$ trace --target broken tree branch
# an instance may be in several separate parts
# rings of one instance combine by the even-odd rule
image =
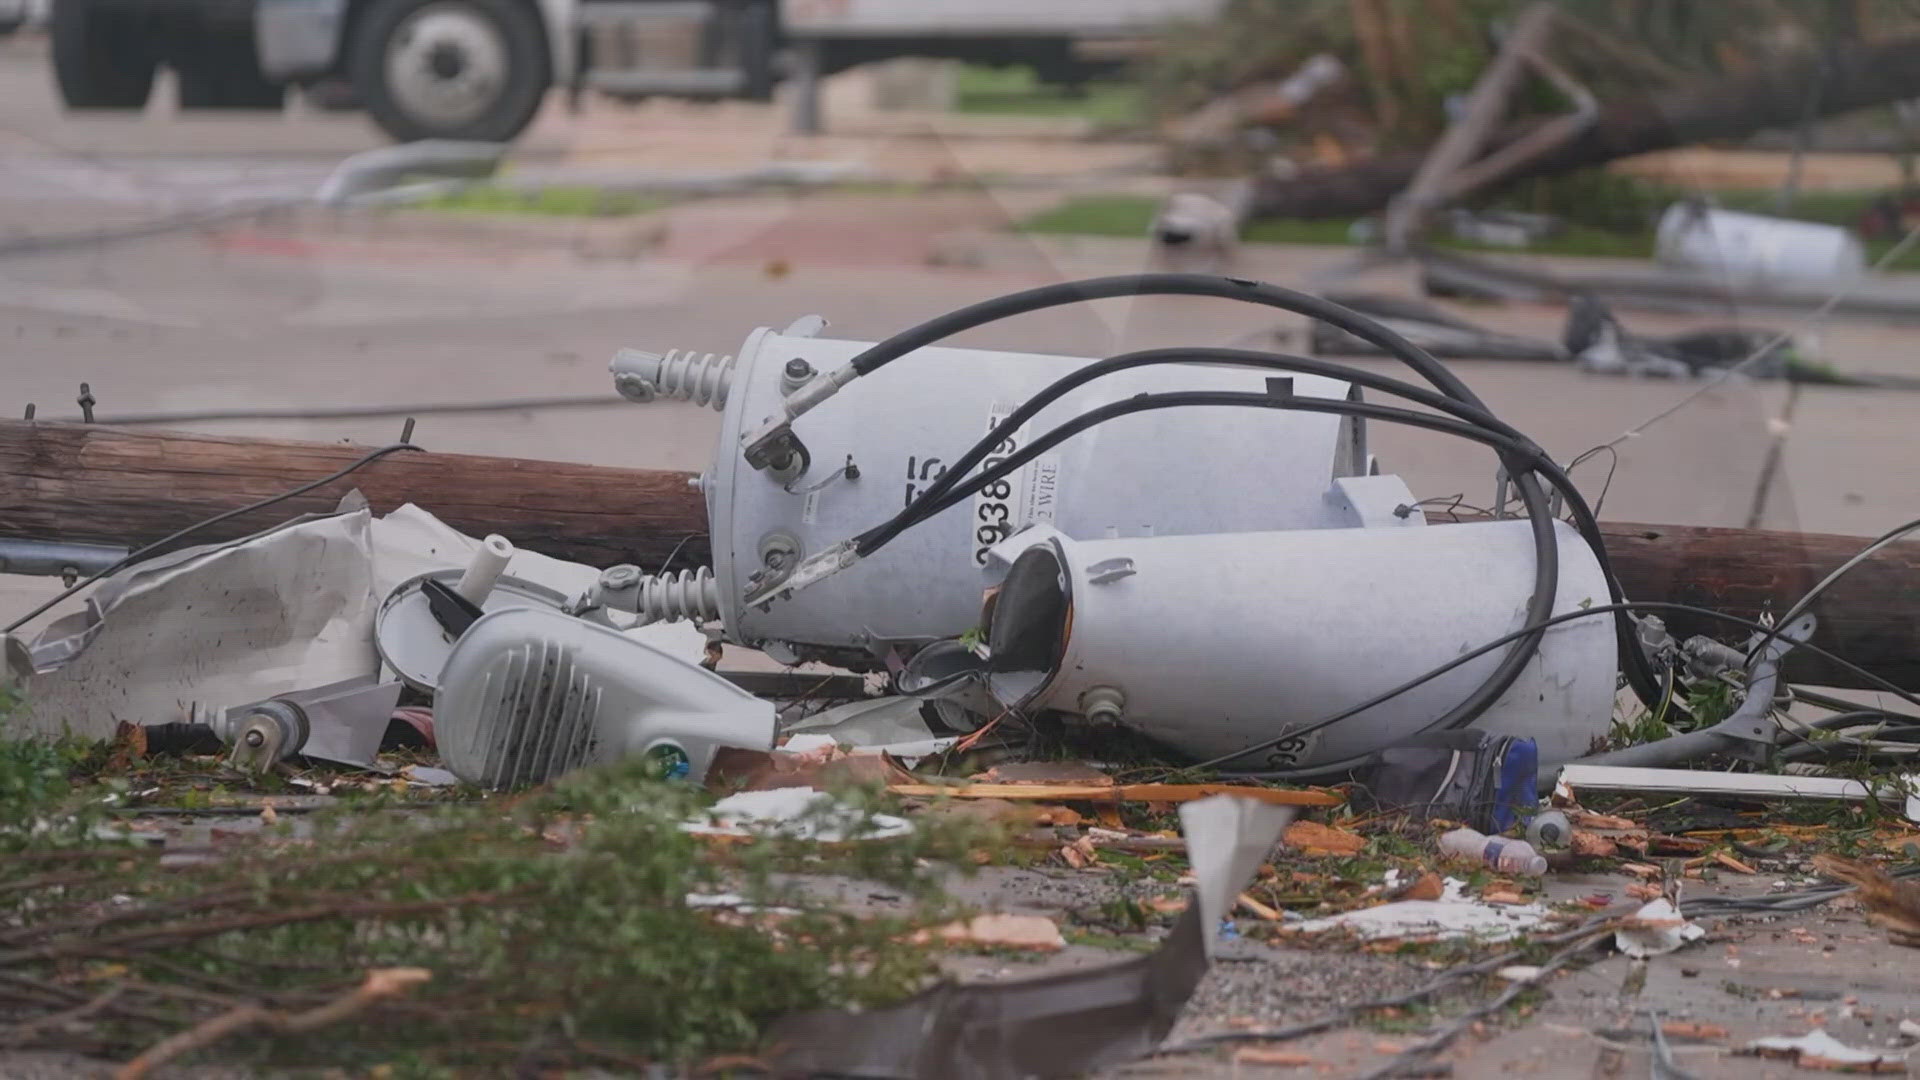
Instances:
[[[333,919],[393,918],[444,912],[478,905],[503,905],[515,902],[514,898],[498,893],[480,893],[435,900],[407,901],[361,901],[333,903],[261,912],[252,912],[221,918],[205,918],[136,929],[110,935],[75,936],[36,946],[0,953],[0,967],[15,967],[32,962],[59,958],[110,955],[129,948],[162,946],[238,931],[275,927]]]
[[[1528,52],[1525,59],[1530,67],[1556,86],[1574,105],[1574,111],[1545,122],[1520,138],[1508,143],[1482,158],[1458,169],[1440,185],[1434,196],[1439,205],[1457,201],[1484,187],[1494,184],[1531,161],[1572,140],[1593,124],[1599,113],[1599,103],[1589,90],[1556,64],[1541,49]]]
[[[1846,42],[1791,62],[1755,68],[1731,77],[1704,80],[1607,105],[1585,132],[1519,167],[1507,180],[1565,173],[1625,157],[1711,139],[1741,138],[1765,129],[1798,124],[1805,116],[1809,85],[1823,78],[1818,115],[1829,116],[1920,96],[1920,36],[1870,42]],[[1381,210],[1421,172],[1424,154],[1387,155],[1349,168],[1309,168],[1289,178],[1262,178],[1254,193],[1254,217],[1336,217],[1369,214]],[[1531,121],[1502,126],[1490,142],[1496,148],[1528,136],[1540,123]]]
[[[207,1047],[233,1035],[260,1026],[279,1034],[302,1034],[346,1020],[381,1000],[402,994],[431,979],[431,972],[422,968],[393,968],[370,971],[361,986],[336,1000],[299,1013],[287,1014],[255,1005],[242,1005],[162,1040],[115,1071],[115,1080],[140,1080],[155,1069],[179,1056]]]
[[[0,1034],[0,1046],[11,1047],[30,1045],[44,1034],[90,1018],[111,1006],[126,990],[126,985],[116,983],[99,995],[80,1004],[21,1023]]]
[[[1528,58],[1541,52],[1553,23],[1554,5],[1538,1],[1522,11],[1496,58],[1484,71],[1471,92],[1459,116],[1430,151],[1407,189],[1389,207],[1385,230],[1389,251],[1404,251],[1428,213],[1443,201],[1443,191],[1455,174],[1472,162],[1493,134],[1495,126],[1507,115],[1508,105],[1528,65]]]

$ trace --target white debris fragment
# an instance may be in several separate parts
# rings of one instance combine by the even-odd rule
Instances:
[[[1817,1028],[1802,1036],[1796,1037],[1775,1036],[1753,1040],[1742,1049],[1746,1053],[1772,1057],[1790,1058],[1802,1067],[1835,1071],[1858,1072],[1905,1071],[1905,1054],[1886,1054],[1852,1047],[1840,1042],[1823,1030]]]
[[[1903,1019],[1900,1023],[1898,1029],[1901,1035],[1911,1040],[1920,1040],[1920,1023],[1910,1019]]]
[[[1704,928],[1685,920],[1669,900],[1663,897],[1645,904],[1633,917],[1633,924],[1618,930],[1615,935],[1615,946],[1628,956],[1638,959],[1670,953],[1706,935]]]
[[[797,909],[782,907],[764,908],[747,900],[744,896],[734,893],[703,894],[690,893],[684,896],[685,906],[695,909],[706,909],[729,910],[747,914],[761,913],[786,916],[800,914]]]
[[[781,748],[790,754],[801,755],[816,753],[828,755],[838,746],[832,735],[804,733],[792,735]]]
[[[1496,977],[1509,982],[1521,982],[1530,981],[1539,977],[1542,971],[1541,967],[1530,965],[1511,965],[1498,969],[1495,973]]]
[[[1492,905],[1459,898],[1458,886],[1450,880],[1447,893],[1455,898],[1436,901],[1404,900],[1308,921],[1285,927],[1287,931],[1311,933],[1345,929],[1366,941],[1414,937],[1447,939],[1474,938],[1489,941],[1504,941],[1540,924],[1550,912],[1540,904]]]
[[[768,835],[833,843],[856,839],[867,840],[893,838],[913,832],[912,824],[899,817],[872,813],[839,802],[833,795],[806,786],[739,793],[716,802],[702,818],[681,823],[681,830],[700,835],[731,836]]]

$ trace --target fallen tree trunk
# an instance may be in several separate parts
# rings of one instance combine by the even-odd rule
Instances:
[[[89,541],[137,547],[198,521],[325,475],[357,459],[364,448],[77,425],[0,421],[0,539]],[[676,550],[675,568],[704,564],[709,559],[704,502],[686,483],[690,474],[463,455],[408,453],[388,457],[319,492],[234,520],[195,538],[199,542],[245,536],[299,513],[329,511],[346,491],[358,487],[380,513],[414,501],[470,536],[499,532],[524,548],[598,566],[630,561],[654,571]],[[1748,618],[1782,611],[1865,544],[1854,537],[1660,525],[1605,524],[1605,543],[1628,597],[1693,604]],[[1813,642],[1907,688],[1920,688],[1920,542],[1893,545],[1838,582],[1813,609],[1822,621]],[[1802,651],[1789,654],[1789,679],[1825,685],[1859,688],[1864,682]],[[1713,620],[1665,616],[1676,637],[1702,632],[1733,641],[1746,636]]]
[[[1791,126],[1805,119],[1811,84],[1822,79],[1815,115],[1829,116],[1920,96],[1920,36],[1882,41],[1848,43],[1794,62],[1765,66],[1728,78],[1702,81],[1644,97],[1609,103],[1586,131],[1518,168],[1502,182],[1569,172],[1621,158],[1707,140],[1741,138],[1769,128]],[[1425,157],[1424,153],[1386,155],[1351,167],[1307,169],[1288,178],[1264,178],[1255,186],[1252,216],[1313,218],[1353,216],[1378,212],[1415,179]],[[1527,136],[1541,121],[1504,125],[1489,144],[1495,150]]]
[[[266,498],[343,468],[366,452],[364,447],[67,424],[0,421],[0,539],[58,539],[140,546],[214,515]],[[708,562],[705,503],[684,472],[616,469],[576,464],[425,452],[393,454],[313,493],[233,519],[184,541],[182,546],[247,536],[297,515],[332,511],[344,493],[358,488],[380,514],[414,501],[457,529],[477,537],[498,531],[519,546],[598,567],[630,562],[656,572],[671,555],[676,569]]]

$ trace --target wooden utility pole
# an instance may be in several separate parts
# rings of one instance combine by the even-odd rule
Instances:
[[[370,447],[243,438],[71,424],[0,421],[0,538],[96,542],[138,547],[212,516],[255,502],[339,470],[367,452]],[[403,452],[386,457],[318,491],[233,520],[184,541],[182,546],[243,537],[304,513],[329,513],[347,491],[359,489],[379,514],[413,501],[469,536],[498,532],[524,548],[600,567],[632,561],[654,572],[672,554],[674,569],[702,565],[709,559],[705,503],[684,472],[616,469],[565,463],[425,452]]]
[[[327,475],[360,457],[368,448],[79,425],[0,421],[0,539],[88,541],[138,547],[200,520]],[[688,474],[453,454],[403,453],[388,457],[318,492],[223,524],[192,539],[195,543],[243,537],[301,513],[330,511],[345,492],[358,487],[380,513],[413,501],[468,535],[503,534],[520,547],[598,567],[632,561],[653,572],[672,554],[675,569],[709,562],[705,505]],[[1686,603],[1749,618],[1782,611],[1865,544],[1859,538],[1746,530],[1614,523],[1602,525],[1607,550],[1629,598]],[[1821,621],[1813,642],[1907,688],[1920,689],[1920,541],[1893,545],[1837,583],[1813,609]],[[1794,681],[1842,687],[1864,686],[1864,681],[1801,651],[1789,655],[1788,674]],[[1699,633],[1740,641],[1746,634],[1708,619],[1663,615],[1676,637]]]

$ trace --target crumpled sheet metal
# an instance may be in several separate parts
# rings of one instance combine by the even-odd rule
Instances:
[[[102,583],[82,611],[55,621],[36,641],[31,650],[35,674],[26,681],[25,725],[35,733],[110,738],[121,721],[143,724],[207,720],[230,708],[293,691],[374,673],[378,662],[368,633],[375,605],[368,511],[361,510],[311,519],[301,519],[233,543],[188,549],[148,560]]]
[[[1281,836],[1297,811],[1223,795],[1183,805],[1181,815],[1197,880],[1197,894],[1160,948],[1150,955],[1098,968],[1001,983],[943,984],[899,1006],[863,1013],[823,1009],[787,1016],[770,1027],[765,1058],[776,1075],[941,1080],[998,1080],[1009,1077],[1072,1076],[1128,1061],[1152,1051],[1164,1039],[1207,970],[1219,920]]]
[[[371,635],[378,604],[397,584],[425,571],[464,568],[479,544],[411,503],[375,519],[356,491],[343,500],[341,513],[296,519],[241,540],[185,549],[148,559],[99,583],[84,609],[49,624],[28,650],[27,709],[11,721],[36,734],[110,738],[120,723],[207,722],[233,708],[377,673],[380,664]],[[518,550],[507,571],[571,595],[592,585],[600,572],[587,566]],[[687,624],[661,624],[627,631],[630,635],[691,662],[701,659],[705,636]]]

